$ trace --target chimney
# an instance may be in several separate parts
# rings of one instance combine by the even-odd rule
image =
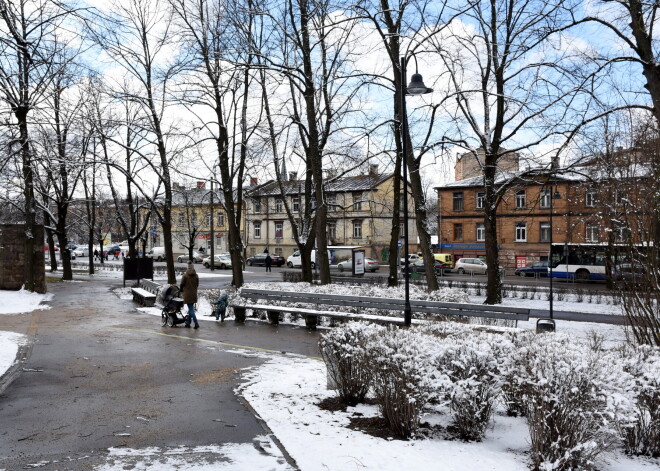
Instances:
[[[378,164],[370,164],[369,167],[369,175],[373,176],[378,175]]]
[[[297,179],[297,172],[289,172],[289,176],[288,180],[291,181],[296,181]]]
[[[250,177],[250,184],[253,185],[257,185],[258,183],[258,178],[256,177]]]
[[[205,187],[205,182],[203,181],[198,181],[197,184],[197,188],[200,189],[204,189]]]

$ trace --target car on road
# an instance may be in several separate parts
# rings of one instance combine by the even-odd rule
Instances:
[[[486,274],[487,270],[487,264],[482,260],[478,258],[460,258],[455,264],[454,271],[460,274],[471,273]]]
[[[159,262],[163,261],[165,258],[165,248],[163,247],[154,247],[148,251],[145,255],[147,258],[151,258]]]
[[[121,254],[121,247],[118,245],[113,245],[108,247],[104,247],[103,253],[104,257],[109,258],[114,257],[117,253]]]
[[[640,283],[640,284],[649,279],[646,275],[647,271],[643,265],[636,263],[623,263],[615,265],[612,269],[612,278],[616,281],[622,281]]]
[[[215,268],[224,269],[231,268],[232,264],[230,255],[225,253],[226,254],[220,254],[214,255],[213,260],[213,264]],[[211,257],[209,256],[204,259],[202,263],[205,268],[210,268],[211,264]]]
[[[204,253],[198,251],[194,251],[193,254],[192,259],[190,259],[188,254],[184,254],[177,257],[176,260],[179,263],[183,263],[189,261],[187,260],[192,260],[193,263],[201,263],[208,255]]]
[[[536,262],[531,265],[524,267],[517,268],[514,273],[517,276],[525,277],[528,276],[543,276],[548,277],[548,260]]]
[[[80,246],[73,250],[74,255],[78,257],[88,257],[89,255],[89,247],[85,246]]]
[[[377,261],[369,257],[365,257],[365,271],[369,271],[373,273],[379,270],[380,266]],[[337,267],[340,272],[343,272],[345,270],[352,270],[353,266],[352,265],[353,262],[352,259],[348,259],[337,264]]]
[[[448,264],[441,262],[437,260],[434,260],[434,270],[437,275],[443,275],[451,270],[451,268]],[[425,273],[425,265],[423,259],[419,259],[414,262],[409,264],[411,274],[412,273]]]
[[[416,262],[422,258],[417,254],[408,254],[409,265]],[[405,257],[401,257],[400,260],[400,264],[403,266],[405,263]]]
[[[254,256],[250,257],[246,261],[247,266],[265,266],[267,253],[259,253]],[[272,265],[279,267],[283,266],[287,262],[282,256],[275,254],[270,254],[272,261]]]
[[[50,249],[49,245],[46,244],[44,247],[45,252],[46,251],[49,251]],[[58,246],[54,246],[54,250],[52,250],[56,252],[60,250]]]

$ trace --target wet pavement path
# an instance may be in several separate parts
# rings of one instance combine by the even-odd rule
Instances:
[[[49,310],[0,317],[0,329],[27,334],[32,345],[23,353],[26,359],[0,396],[0,470],[28,469],[37,463],[42,470],[87,470],[104,461],[110,447],[130,448],[192,446],[230,443],[249,443],[268,432],[234,392],[240,369],[260,364],[267,358],[286,352],[317,357],[318,334],[304,329],[284,326],[276,327],[249,322],[242,326],[230,321],[224,323],[202,322],[199,330],[161,327],[159,318],[138,312],[133,301],[121,299],[111,291],[122,284],[113,279],[49,284],[49,291],[55,294]]]

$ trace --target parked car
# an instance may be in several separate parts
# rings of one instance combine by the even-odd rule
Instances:
[[[525,267],[517,268],[514,273],[518,276],[524,277],[529,276],[548,276],[548,261],[540,261]]]
[[[80,257],[88,257],[89,255],[89,248],[86,246],[81,246],[76,248],[73,252],[75,256]]]
[[[485,274],[487,270],[487,264],[483,260],[476,258],[460,258],[455,264],[454,271],[460,274],[469,273],[474,273]]]
[[[114,254],[118,252],[121,253],[121,249],[119,245],[111,245],[113,246],[104,247],[103,254],[104,257],[109,258],[114,256]]]
[[[250,256],[246,261],[247,266],[265,266],[265,262],[267,253],[260,253],[256,255],[251,257]],[[284,257],[280,256],[276,254],[270,254],[272,261],[272,265],[280,267],[284,265],[286,261],[285,261]]]
[[[190,259],[194,263],[201,263],[204,259],[208,257],[208,255],[204,253],[198,251],[194,251],[193,254],[192,259],[189,258],[188,254],[181,255],[177,257],[176,261],[180,263],[182,263],[186,262]]]
[[[214,267],[222,269],[231,268],[232,266],[231,258],[229,254],[224,253],[220,254],[214,255],[213,262]],[[205,268],[210,268],[211,264],[211,257],[209,256],[204,259],[202,263]]]
[[[417,261],[421,258],[419,255],[415,254],[409,254],[408,257],[409,260],[409,264],[411,264]],[[405,257],[401,257],[400,260],[400,264],[403,265],[405,264]]]
[[[612,270],[612,276],[615,281],[631,281],[637,283],[641,283],[645,281],[646,270],[643,265],[636,263],[622,263],[614,266]]]
[[[302,267],[302,263],[300,251],[296,250],[295,252],[286,259],[287,266],[290,268],[297,267]],[[310,257],[311,261],[311,269],[315,268],[316,253],[316,249],[312,249]],[[331,252],[332,251],[328,250],[328,259],[332,260]]]
[[[434,270],[437,275],[443,275],[449,271],[450,271],[451,267],[445,263],[441,262],[437,260],[434,260]],[[411,274],[412,273],[425,273],[425,265],[423,259],[419,259],[413,263],[409,264]]]
[[[151,258],[159,262],[164,260],[165,258],[165,248],[163,247],[154,247],[148,251],[145,255],[146,257]]]
[[[379,270],[380,266],[378,262],[371,258],[365,257],[365,271],[375,272]],[[348,259],[337,264],[337,267],[341,273],[345,270],[352,270],[353,266],[352,265],[353,262],[352,259]]]

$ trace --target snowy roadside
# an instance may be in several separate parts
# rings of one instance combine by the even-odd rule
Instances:
[[[342,411],[328,411],[318,407],[319,402],[335,394],[326,388],[326,369],[322,361],[307,358],[287,356],[273,359],[245,374],[246,382],[236,391],[246,399],[268,426],[296,462],[301,471],[342,470],[397,471],[401,469],[436,469],[441,462],[443,471],[476,470],[505,471],[528,470],[529,434],[524,419],[507,417],[502,413],[497,413],[485,439],[481,442],[468,443],[457,440],[446,440],[439,436],[423,437],[409,441],[378,438],[347,426],[353,418],[377,417],[377,407],[364,405]],[[602,471],[648,471],[660,469],[660,459],[632,458],[616,451],[606,454],[597,467]],[[432,424],[447,425],[447,411],[438,411],[421,419]]]

